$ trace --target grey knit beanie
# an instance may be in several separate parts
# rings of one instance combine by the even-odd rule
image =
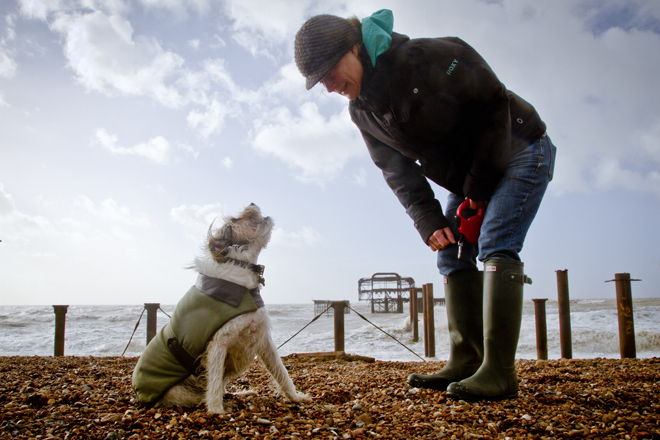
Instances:
[[[346,19],[334,15],[322,14],[313,17],[306,21],[296,35],[295,40],[295,60],[298,68],[306,80],[307,91],[324,78],[353,46],[360,43],[360,35],[358,30]]]

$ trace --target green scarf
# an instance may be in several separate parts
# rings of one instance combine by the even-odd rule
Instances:
[[[373,14],[369,17],[363,19],[361,28],[363,41],[372,64],[375,68],[377,57],[389,49],[392,41],[391,35],[393,30],[393,15],[391,10],[387,9],[381,9]]]

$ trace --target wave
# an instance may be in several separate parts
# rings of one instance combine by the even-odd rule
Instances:
[[[119,356],[124,351],[143,309],[143,305],[109,306],[70,306],[66,318],[65,355]],[[611,299],[571,301],[572,346],[574,358],[619,357],[619,339],[616,301]],[[54,317],[52,306],[0,306],[0,356],[19,355],[53,355]],[[418,361],[419,359],[387,335],[352,312],[345,316],[345,348],[347,352],[393,361]],[[634,310],[636,345],[638,356],[652,357],[660,356],[660,334],[657,323],[660,317],[660,298],[636,300]],[[281,304],[266,305],[273,331],[273,338],[279,346],[314,318],[314,304],[304,304]],[[321,317],[281,348],[280,354],[323,351],[334,351],[334,318],[330,315]],[[402,314],[371,314],[367,303],[355,303],[350,306],[417,354],[424,355],[424,341],[413,342],[408,309]],[[517,358],[536,359],[535,309],[527,300],[524,307],[521,333],[517,354]],[[547,324],[548,354],[551,359],[560,358],[559,320],[556,301],[547,303]],[[446,309],[441,306],[435,306],[436,359],[447,359],[450,341],[447,328]],[[125,353],[129,356],[137,356],[144,350],[146,343],[146,316],[143,315],[139,327]],[[157,315],[158,329],[170,321],[160,310]],[[161,307],[171,316],[175,305]],[[423,334],[423,322],[420,314],[419,319],[420,339]]]

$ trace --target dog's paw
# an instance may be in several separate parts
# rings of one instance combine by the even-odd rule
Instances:
[[[235,395],[246,396],[254,396],[258,395],[258,392],[256,390],[252,389],[248,389],[246,390],[242,390],[234,393]]]
[[[296,392],[292,395],[286,397],[290,400],[296,403],[307,402],[311,402],[312,398],[306,394]]]
[[[223,407],[222,405],[218,406],[208,406],[207,404],[207,413],[211,415],[219,414],[223,414],[225,412]]]

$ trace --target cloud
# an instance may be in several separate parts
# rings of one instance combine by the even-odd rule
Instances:
[[[597,2],[578,2],[575,9],[577,13],[585,22],[593,33],[598,35],[605,31],[614,27],[618,27],[625,30],[637,29],[642,30],[650,30],[660,34],[660,9],[656,3],[652,1],[642,0],[629,0],[625,2],[621,2],[616,0],[602,0]]]
[[[15,203],[12,196],[4,191],[4,186],[0,182],[0,216],[7,216],[11,214],[16,211]]]
[[[179,19],[187,18],[187,13],[189,9],[200,15],[208,11],[211,7],[212,0],[139,0],[142,5],[149,9],[156,9],[165,10],[170,12]]]
[[[213,49],[216,49],[226,47],[226,43],[224,39],[217,35],[213,35],[212,41],[209,46]]]
[[[206,232],[213,221],[222,217],[222,206],[219,202],[215,204],[199,205],[183,205],[171,209],[170,216],[174,222],[190,227],[199,232]]]
[[[18,210],[11,194],[5,192],[3,184],[0,181],[0,239],[4,240],[21,241],[25,241],[30,236],[49,232],[53,230],[53,226],[49,220],[41,216],[30,216]]]
[[[72,206],[76,212],[71,216],[64,217],[58,221],[52,222],[46,217],[39,215],[27,215],[18,209],[11,194],[6,193],[3,186],[0,182],[0,239],[18,242],[28,242],[38,236],[40,240],[46,238],[56,241],[40,242],[38,246],[55,246],[66,246],[62,240],[71,240],[79,242],[109,238],[108,232],[117,237],[124,239],[130,238],[129,234],[124,231],[122,227],[147,227],[152,224],[145,216],[133,214],[128,207],[119,205],[114,199],[107,199],[98,204],[94,203],[90,198],[82,195],[76,198]]]
[[[0,45],[0,77],[8,78],[12,78],[15,74],[17,69],[17,64],[2,45]]]
[[[187,121],[190,127],[196,130],[199,135],[205,139],[220,132],[224,126],[226,116],[230,113],[229,108],[225,105],[214,99],[206,108],[206,111],[201,111],[193,110],[188,114]]]
[[[365,169],[364,168],[360,168],[356,173],[355,171],[353,178],[354,182],[360,186],[365,187],[367,183],[367,173]]]
[[[227,169],[228,169],[232,168],[233,164],[233,160],[229,157],[225,157],[221,162],[222,165]]]
[[[0,78],[12,78],[15,74],[17,70],[17,64],[12,56],[11,51],[8,47],[8,42],[12,42],[16,36],[14,28],[14,17],[10,15],[5,16],[6,28],[6,36],[1,38],[0,39]]]
[[[232,38],[242,46],[249,50],[254,55],[261,55],[273,59],[272,50],[284,43],[289,47],[292,37],[304,21],[304,14],[310,2],[306,0],[226,0],[224,4],[226,13],[233,22],[232,27]]]
[[[133,37],[133,28],[128,20],[118,15],[107,15],[99,10],[89,13],[58,14],[51,25],[52,29],[62,34],[65,40],[64,50],[69,66],[75,73],[78,81],[87,89],[111,95],[115,92],[130,96],[149,96],[168,108],[183,105],[184,101],[176,88],[168,83],[168,79],[174,78],[180,75],[184,62],[183,58],[177,54],[163,50],[158,41],[154,37],[139,36]]]
[[[128,207],[120,206],[114,199],[106,199],[97,205],[89,198],[81,195],[74,202],[74,207],[79,207],[99,219],[112,223],[145,227],[150,225],[149,221],[146,217],[139,215],[133,215]]]
[[[129,8],[128,2],[120,0],[19,0],[20,10],[22,15],[32,19],[36,19],[46,21],[50,16],[61,13],[67,14],[77,10],[99,10],[111,14],[119,14],[127,12]]]
[[[335,178],[341,171],[348,160],[365,154],[365,149],[358,131],[351,121],[346,107],[340,114],[331,116],[327,121],[320,113],[316,104],[308,102],[303,104],[299,110],[299,116],[294,116],[286,107],[277,109],[266,119],[256,122],[252,141],[254,148],[264,153],[274,155],[298,171],[297,178],[303,182],[321,185]]]
[[[46,20],[48,16],[51,12],[59,10],[62,7],[59,0],[21,0],[19,1],[21,12],[24,16],[35,19]]]
[[[185,144],[178,144],[177,148],[185,152],[189,155],[193,157],[195,160],[199,156],[199,152],[195,150],[192,146]]]
[[[104,128],[96,129],[94,142],[98,143],[106,150],[117,155],[133,155],[143,157],[160,164],[165,164],[169,163],[172,156],[172,149],[168,141],[160,135],[150,139],[146,142],[141,143],[129,148],[117,146],[117,136],[109,134]]]
[[[297,232],[287,232],[280,228],[276,228],[273,232],[271,240],[272,245],[298,248],[314,246],[322,241],[322,237],[313,227],[303,227]]]

